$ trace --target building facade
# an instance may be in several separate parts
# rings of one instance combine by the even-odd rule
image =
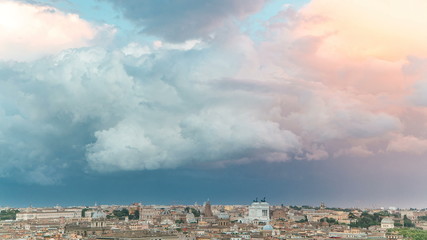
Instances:
[[[247,219],[251,222],[266,223],[270,221],[270,208],[268,203],[264,200],[259,201],[255,200],[249,207],[249,210]]]

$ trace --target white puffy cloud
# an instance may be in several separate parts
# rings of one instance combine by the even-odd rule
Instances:
[[[109,129],[95,132],[96,142],[88,146],[88,162],[92,168],[102,171],[110,171],[118,169],[127,170],[139,170],[177,167],[192,162],[204,162],[245,159],[261,160],[277,153],[287,154],[300,146],[297,137],[289,131],[280,130],[276,123],[254,119],[241,113],[237,110],[232,112],[228,109],[213,109],[203,110],[200,114],[178,117],[169,114],[165,117],[176,119],[166,124],[148,128],[143,119],[130,121],[124,120],[114,127]]]
[[[83,47],[93,45],[99,34],[106,36],[109,34],[113,34],[115,30],[110,26],[96,26],[80,18],[78,15],[66,13],[52,7],[30,4],[22,2],[4,0],[0,2],[0,60],[12,60],[25,61],[32,60],[50,54],[54,54],[66,49]]]
[[[387,147],[387,151],[394,152],[400,152],[412,154],[417,154],[419,155],[427,152],[427,139],[422,139],[418,137],[412,136],[408,136],[398,135],[389,143]]]
[[[424,10],[427,6],[426,2],[422,0],[410,0],[406,1],[398,0],[379,0],[374,2],[365,0],[349,0],[345,1],[335,0],[313,0],[300,11],[303,18],[305,18],[302,25],[298,30],[298,35],[311,35],[324,37],[322,45],[318,50],[321,54],[330,55],[334,54],[341,55],[345,55],[351,58],[366,58],[373,57],[393,61],[398,61],[410,55],[421,56],[427,56],[427,49],[424,43],[427,36],[426,32],[419,31],[427,26],[427,20],[424,15]]]
[[[170,168],[201,162],[241,162],[265,160],[270,162],[287,161],[291,159],[312,160],[328,159],[330,150],[322,142],[336,139],[355,138],[367,138],[385,133],[396,127],[396,120],[384,114],[375,114],[361,110],[357,104],[350,105],[341,103],[342,97],[322,94],[322,87],[305,88],[304,83],[298,81],[290,83],[285,78],[277,82],[277,78],[253,79],[242,79],[226,78],[240,69],[235,65],[236,59],[247,61],[238,54],[227,52],[227,59],[223,50],[206,48],[178,51],[133,45],[121,50],[108,51],[101,48],[92,48],[68,50],[54,56],[27,63],[10,63],[2,65],[2,91],[1,104],[5,120],[11,119],[8,124],[2,124],[0,152],[6,156],[16,157],[18,161],[2,161],[3,169],[18,169],[29,172],[30,166],[37,166],[38,170],[29,176],[49,176],[52,164],[63,170],[75,164],[103,172],[122,170],[134,170]],[[149,49],[142,53],[128,49],[135,47]],[[25,129],[20,136],[15,129]],[[47,177],[43,182],[50,183]]]
[[[400,81],[411,74],[412,63],[402,69],[402,61],[387,62],[370,55],[363,59],[332,55],[326,57],[316,51],[326,42],[322,37],[299,35],[300,18],[291,15],[296,22],[293,26],[276,24],[268,26],[266,40],[256,43],[243,33],[231,32],[206,44],[201,40],[182,39],[179,44],[158,41],[149,46],[134,42],[120,48],[91,47],[65,50],[39,60],[24,62],[4,62],[0,64],[0,171],[0,176],[8,176],[12,172],[27,173],[28,178],[36,178],[42,184],[53,184],[69,169],[76,166],[102,172],[129,170],[145,170],[186,166],[196,163],[244,163],[254,161],[280,162],[292,160],[324,160],[329,158],[368,157],[386,152],[414,152],[421,155],[427,133],[420,132],[409,133],[411,121],[424,122],[427,115],[415,106],[408,111],[407,95],[416,77],[411,76],[408,82]]]
[[[0,103],[2,114],[0,132],[0,154],[6,159],[0,163],[5,173],[14,171],[27,172],[28,179],[32,176],[45,184],[56,182],[67,168],[77,165],[103,172],[122,170],[139,170],[177,167],[193,162],[233,161],[242,159],[286,161],[288,154],[301,148],[298,137],[289,130],[281,128],[280,124],[270,119],[262,107],[270,101],[262,94],[258,96],[238,89],[225,90],[213,83],[221,79],[222,75],[233,71],[234,65],[220,60],[224,52],[208,49],[179,51],[150,48],[150,52],[142,54],[129,54],[128,49],[109,51],[99,48],[93,48],[66,50],[57,55],[26,63],[3,63],[0,67],[2,85]]]
[[[200,40],[189,40],[182,43],[172,43],[164,42],[157,40],[152,43],[152,46],[142,45],[136,42],[132,42],[126,45],[122,50],[125,55],[130,55],[136,58],[140,58],[141,56],[151,54],[156,51],[161,50],[167,51],[170,50],[184,51],[195,50],[200,50],[206,47],[208,45]]]

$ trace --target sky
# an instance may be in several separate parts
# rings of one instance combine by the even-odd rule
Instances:
[[[202,203],[208,199],[214,204],[249,204],[257,197],[265,197],[270,204],[302,205],[348,207],[427,207],[427,193],[424,189],[427,151],[427,32],[427,2],[420,0],[248,0],[0,0],[0,206],[24,207],[29,206],[116,204],[185,204]]]

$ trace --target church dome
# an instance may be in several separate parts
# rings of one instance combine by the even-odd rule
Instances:
[[[220,219],[229,219],[230,217],[227,213],[223,212],[221,212],[216,216]]]
[[[266,231],[270,231],[274,230],[272,226],[268,224],[262,227],[264,228],[261,230]]]
[[[106,214],[102,211],[100,210],[98,210],[92,214],[92,218],[95,219],[97,219],[106,218]]]
[[[385,218],[381,220],[381,224],[394,224],[394,223],[393,219],[392,219],[388,217]]]

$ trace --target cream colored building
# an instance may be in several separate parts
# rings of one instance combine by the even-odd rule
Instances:
[[[81,209],[71,209],[73,210],[67,209],[43,209],[41,210],[34,210],[27,212],[21,212],[16,214],[16,220],[20,221],[21,220],[42,219],[49,219],[70,218],[80,218],[81,216]]]
[[[383,219],[382,218],[381,224],[381,228],[386,229],[390,229],[394,228],[394,220],[391,218],[387,217]]]
[[[269,205],[267,202],[263,201],[254,201],[249,208],[249,213],[247,219],[250,221],[264,222],[266,223],[270,221]]]

